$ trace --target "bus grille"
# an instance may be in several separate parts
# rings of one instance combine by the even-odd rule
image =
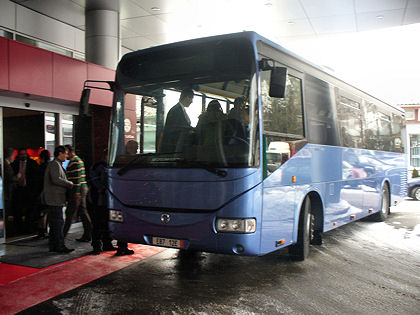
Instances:
[[[400,195],[402,197],[406,197],[407,195],[407,179],[408,177],[407,170],[404,170],[402,174],[401,175]]]

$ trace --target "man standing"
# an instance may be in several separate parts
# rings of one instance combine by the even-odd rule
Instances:
[[[48,215],[50,228],[49,241],[49,249],[51,252],[66,253],[73,251],[73,249],[69,249],[64,245],[63,224],[63,214],[62,210],[66,200],[66,193],[67,189],[71,189],[73,185],[72,181],[67,180],[65,172],[61,164],[67,159],[67,152],[65,146],[58,146],[54,152],[54,160],[49,163],[45,171],[44,180],[44,187],[41,198],[42,198],[42,202],[48,206]]]
[[[26,149],[20,147],[17,157],[11,165],[16,175],[20,177],[13,197],[13,210],[14,222],[20,233],[25,232],[31,232],[31,225],[34,221],[35,211],[34,206],[36,198],[39,193],[38,189],[38,164],[32,159],[29,156]],[[22,225],[22,217],[25,217],[25,227]]]
[[[84,163],[81,158],[76,155],[74,149],[70,144],[65,146],[69,153],[70,162],[67,167],[66,171],[67,177],[73,184],[72,192],[70,198],[68,201],[68,206],[66,210],[66,218],[63,232],[65,237],[66,236],[73,221],[77,219],[80,214],[84,230],[82,237],[75,240],[82,242],[89,242],[91,239],[92,229],[92,225],[90,217],[87,211],[86,199],[88,192],[88,188],[86,180],[85,168]]]
[[[179,102],[169,110],[164,127],[162,139],[160,147],[160,152],[165,153],[170,153],[180,151],[182,146],[186,144],[187,138],[190,132],[192,132],[191,123],[190,118],[184,109],[189,107],[193,101],[194,93],[191,89],[184,89],[180,95]]]
[[[8,218],[8,216],[12,215],[12,200],[14,191],[21,176],[21,173],[15,174],[11,165],[14,160],[14,148],[7,148],[5,151],[4,175],[3,180],[4,178],[4,200],[5,218]]]

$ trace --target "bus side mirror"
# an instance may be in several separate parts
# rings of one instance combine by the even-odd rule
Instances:
[[[80,101],[79,108],[79,115],[84,116],[88,116],[90,115],[89,110],[89,101],[91,89],[83,89]]]
[[[283,98],[285,97],[286,84],[287,74],[287,68],[283,67],[274,67],[271,71],[270,82],[269,95],[270,97]]]

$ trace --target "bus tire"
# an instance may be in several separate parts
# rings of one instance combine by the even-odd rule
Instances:
[[[412,192],[412,197],[417,200],[420,201],[420,187],[415,188]]]
[[[313,230],[313,236],[310,242],[311,245],[322,245],[323,242],[322,237],[322,231],[318,230]],[[314,218],[312,215],[312,220],[314,220]]]
[[[388,217],[390,213],[390,196],[389,189],[387,184],[384,184],[383,189],[382,187],[381,207],[380,211],[372,215],[372,219],[377,222],[381,222],[385,221]]]
[[[290,258],[295,261],[302,261],[306,259],[309,253],[310,242],[313,236],[312,235],[313,228],[311,210],[311,205],[310,198],[306,197],[303,204],[300,214],[299,219],[297,243],[288,247],[289,253]]]

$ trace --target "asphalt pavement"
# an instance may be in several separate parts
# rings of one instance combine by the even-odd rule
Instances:
[[[310,256],[305,262],[291,262],[285,249],[262,257],[243,257],[205,253],[185,255],[176,250],[168,249],[156,255],[23,311],[22,314],[220,314],[405,314],[420,314],[420,201],[406,200],[394,209],[386,222],[358,221],[324,234],[324,245],[312,246]]]

